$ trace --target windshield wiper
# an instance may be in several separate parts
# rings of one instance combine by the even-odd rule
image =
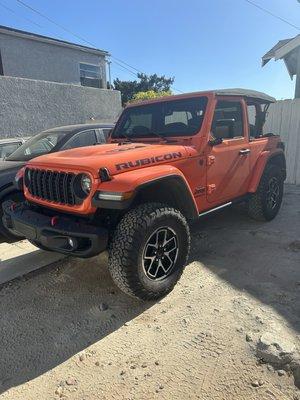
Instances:
[[[132,138],[131,140],[130,136],[127,135],[123,132],[122,132],[118,134],[118,137],[112,137],[112,139],[122,139],[122,137],[126,139],[130,142],[132,142]]]
[[[165,136],[158,134],[160,133],[154,132],[149,132],[152,134],[156,136],[161,139],[167,143],[171,142],[169,140],[169,138],[168,140]]]

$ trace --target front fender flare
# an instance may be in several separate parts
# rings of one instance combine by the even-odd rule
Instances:
[[[168,182],[170,184],[172,181],[172,186],[180,188],[180,195],[181,201],[186,202],[186,206],[189,211],[189,217],[194,218],[198,215],[197,206],[192,192],[182,172],[176,167],[169,165],[160,165],[127,172],[113,176],[111,181],[101,183],[93,198],[93,206],[96,207],[114,209],[124,209],[129,208],[141,191],[150,186],[159,183],[163,184]],[[122,193],[128,193],[132,192],[132,196],[128,199],[120,201],[102,200],[97,199],[97,193],[101,192]]]

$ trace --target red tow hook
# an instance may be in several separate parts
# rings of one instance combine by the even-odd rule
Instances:
[[[17,203],[12,203],[10,206],[10,210],[13,211],[16,209],[17,205]]]
[[[53,227],[57,224],[58,220],[58,216],[55,216],[51,218],[51,222],[50,222],[52,227]]]

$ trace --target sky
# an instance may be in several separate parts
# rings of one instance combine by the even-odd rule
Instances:
[[[272,61],[261,69],[261,57],[281,39],[293,37],[300,33],[297,29],[267,14],[244,0],[87,0],[83,1],[67,0],[21,0],[26,4],[37,10],[66,29],[92,43],[95,47],[109,51],[114,58],[111,65],[112,77],[124,80],[134,80],[135,70],[128,71],[116,63],[116,58],[147,74],[155,73],[175,78],[173,93],[220,88],[242,87],[263,91],[280,99],[293,98],[295,81],[291,81],[283,61]],[[86,44],[78,38],[25,7],[16,0],[0,0],[0,24],[77,43]],[[295,25],[300,27],[300,2],[296,0],[250,0]]]

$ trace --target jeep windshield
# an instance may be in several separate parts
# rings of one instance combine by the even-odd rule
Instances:
[[[154,137],[161,136],[159,137],[189,136],[193,135],[200,131],[204,117],[207,103],[207,97],[197,97],[185,99],[166,101],[134,106],[125,109],[111,135],[112,139],[126,138],[130,140],[137,138]]]

